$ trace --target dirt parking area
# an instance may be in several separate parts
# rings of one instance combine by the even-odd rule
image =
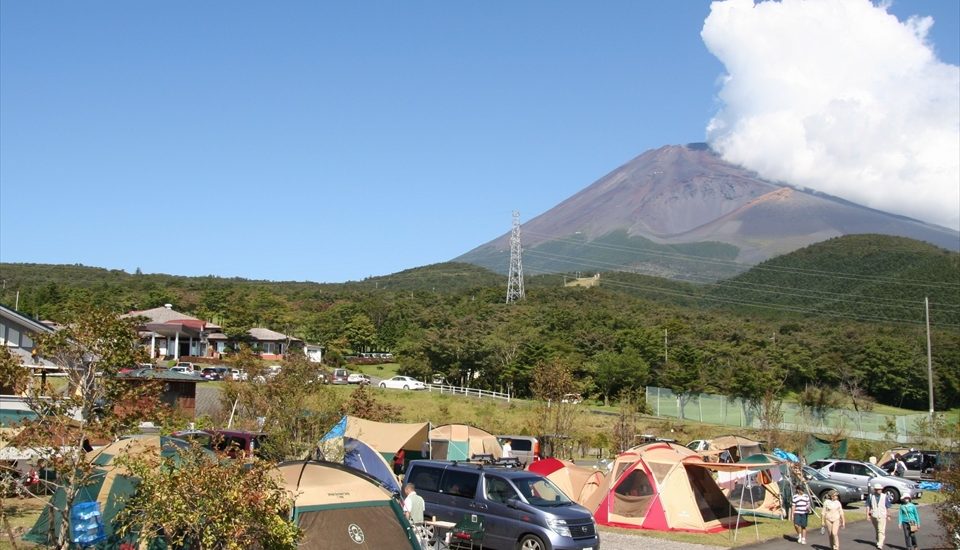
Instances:
[[[674,541],[658,538],[640,535],[627,534],[620,532],[608,531],[600,528],[601,550],[633,550],[649,548],[655,548],[658,550],[710,550],[719,549],[723,547],[703,545]]]

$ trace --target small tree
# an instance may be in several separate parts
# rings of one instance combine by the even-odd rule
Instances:
[[[163,457],[139,457],[121,460],[121,464],[140,480],[135,494],[127,501],[117,517],[119,535],[136,534],[142,546],[162,542],[165,547],[180,548],[230,550],[250,549],[259,550],[296,550],[300,531],[288,518],[291,503],[270,463],[263,461],[246,464],[242,461],[214,457],[196,444],[175,455]]]
[[[577,391],[577,386],[573,376],[572,368],[562,360],[553,360],[538,364],[533,371],[531,390],[537,402],[537,429],[539,434],[547,436],[553,452],[558,444],[563,445],[575,430],[580,411],[579,404],[570,402],[564,403],[564,395]]]
[[[53,486],[63,497],[48,502],[48,513],[59,521],[50,521],[49,547],[63,549],[69,545],[69,516],[81,490],[92,482],[94,469],[85,451],[93,440],[112,440],[135,429],[142,419],[160,420],[164,409],[159,401],[160,389],[157,384],[131,384],[117,377],[118,370],[144,361],[144,351],[140,345],[133,319],[122,319],[107,311],[93,306],[69,314],[62,329],[52,334],[38,336],[35,350],[38,355],[57,365],[65,375],[67,388],[59,393],[35,383],[26,388],[26,403],[36,416],[22,423],[23,430],[17,437],[17,445],[33,450],[44,465],[55,472]],[[25,369],[5,356],[0,362],[0,379],[12,382],[14,387],[23,387],[22,373]]]
[[[943,537],[944,547],[948,548],[955,547],[960,543],[960,464],[953,463],[950,468],[942,471],[937,475],[937,480],[943,483],[944,489],[943,493],[944,499],[936,507],[936,512],[938,516],[940,525],[944,527],[945,533]]]
[[[613,428],[613,444],[617,453],[622,452],[634,446],[636,439],[636,424],[639,410],[637,401],[633,392],[623,392],[619,398],[619,405],[617,418]]]
[[[315,447],[320,436],[339,418],[339,400],[330,388],[324,385],[320,379],[321,367],[308,361],[304,354],[295,353],[287,355],[280,373],[272,377],[255,374],[249,381],[227,381],[221,399],[222,406],[233,413],[231,427],[238,426],[265,431],[269,433],[262,452],[278,459],[300,459],[308,456]],[[242,358],[245,354],[242,348],[236,355]]]
[[[380,422],[389,422],[394,421],[398,418],[400,410],[396,406],[378,401],[370,390],[366,385],[361,384],[352,392],[350,398],[343,404],[342,409],[343,414],[345,414],[368,420]]]

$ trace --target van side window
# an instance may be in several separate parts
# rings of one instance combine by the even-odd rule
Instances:
[[[511,439],[511,447],[513,451],[524,451],[528,452],[532,450],[532,443],[530,440],[518,439]]]
[[[414,470],[408,482],[412,482],[415,486],[417,491],[430,492],[438,492],[439,483],[443,470],[439,468],[435,468],[424,466],[417,466]]]
[[[504,479],[487,475],[485,477],[485,498],[493,502],[504,503],[509,499],[517,496],[516,492],[510,484]]]
[[[479,478],[479,474],[474,472],[465,472],[447,469],[444,473],[440,487],[440,492],[463,497],[471,499],[475,497],[476,488]]]

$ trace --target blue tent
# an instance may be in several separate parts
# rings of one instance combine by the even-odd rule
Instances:
[[[382,454],[360,439],[345,435],[348,417],[344,416],[321,440],[319,450],[320,458],[329,462],[341,463],[351,468],[364,472],[380,481],[386,489],[396,494],[401,492],[398,480],[391,468]]]
[[[381,455],[361,440],[348,437],[344,437],[344,465],[365,472],[381,481],[388,490],[395,493],[400,493],[400,488],[397,478],[392,472],[390,466]]]

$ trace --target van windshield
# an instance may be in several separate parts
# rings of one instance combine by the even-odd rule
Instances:
[[[530,476],[512,479],[514,483],[524,498],[529,504],[539,507],[559,506],[572,504],[572,501],[554,484],[546,478]]]

